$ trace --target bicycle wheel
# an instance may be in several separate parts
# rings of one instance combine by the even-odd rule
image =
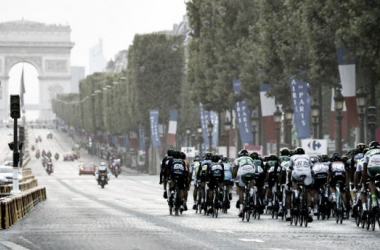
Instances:
[[[358,205],[357,211],[355,213],[355,222],[358,228],[360,226],[361,220],[362,211],[362,207],[360,204],[360,206]]]
[[[372,216],[370,217],[371,219],[370,218],[371,226],[372,231],[375,231],[376,223],[376,215],[373,211],[372,213]]]
[[[308,225],[308,218],[309,220],[307,212],[305,216],[304,214],[305,219],[304,217],[304,226],[307,227]]]
[[[299,219],[299,224],[301,228],[303,225],[304,219],[303,211]]]

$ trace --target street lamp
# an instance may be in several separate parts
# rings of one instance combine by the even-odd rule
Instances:
[[[253,145],[256,145],[256,134],[257,128],[256,130],[258,123],[258,118],[256,114],[256,113],[252,116],[251,117],[251,123],[252,129],[253,141]]]
[[[229,154],[230,142],[230,134],[231,126],[231,122],[228,117],[227,118],[224,124],[225,128],[225,130],[227,133],[227,158],[229,158]]]
[[[335,151],[341,154],[342,150],[342,127],[341,129],[342,116],[341,112],[343,109],[344,102],[344,98],[342,94],[341,95],[341,90],[339,87],[335,89],[335,94],[334,98],[335,106],[336,124],[335,129]]]
[[[286,125],[284,131],[285,129],[285,136],[286,140],[284,140],[288,143],[288,147],[291,148],[292,146],[292,123],[294,111],[293,110],[289,105],[285,110],[285,123]]]
[[[190,145],[189,146],[190,135],[191,131],[190,128],[186,128],[186,139],[187,145],[185,146],[189,147]]]
[[[211,153],[212,151],[212,134],[214,125],[213,124],[210,119],[208,125],[207,123],[207,128],[209,143],[209,149]]]
[[[198,138],[198,145],[199,145],[198,147],[199,155],[202,156],[202,139],[203,141],[202,135],[202,131],[203,133],[202,128],[200,124],[197,128]]]
[[[360,126],[359,127],[359,143],[364,143],[364,119],[366,103],[366,94],[364,90],[362,85],[360,85],[356,93],[357,105],[358,109]]]
[[[277,135],[276,142],[276,154],[279,155],[280,153],[280,138],[281,126],[282,114],[281,109],[280,111],[278,104],[274,113],[274,120],[276,124]]]
[[[320,111],[320,107],[316,99],[315,99],[312,104],[311,107],[312,113],[311,111],[312,117],[313,131],[313,135],[314,139],[318,138],[318,129],[319,119]]]

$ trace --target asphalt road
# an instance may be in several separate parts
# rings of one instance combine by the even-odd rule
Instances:
[[[252,220],[248,223],[240,220],[237,216],[237,209],[232,208],[228,214],[220,214],[219,219],[197,214],[191,210],[177,217],[169,215],[167,203],[162,197],[162,187],[158,185],[158,176],[140,175],[131,170],[123,169],[122,175],[117,178],[111,178],[110,183],[103,189],[97,185],[93,176],[78,176],[78,162],[63,162],[61,158],[58,162],[54,162],[55,172],[49,177],[43,168],[40,161],[33,157],[30,163],[32,170],[39,182],[39,186],[46,186],[48,199],[42,203],[27,216],[9,229],[0,231],[0,249],[155,249],[256,249],[261,250],[320,249],[380,249],[380,229],[374,232],[355,227],[354,221],[345,221],[340,226],[331,219],[327,221],[315,221],[307,227],[292,226],[287,222],[273,219],[266,214],[259,220]],[[30,146],[34,143],[34,136],[42,135],[42,143],[38,143],[38,148],[60,153],[61,157],[63,152],[69,151],[72,145],[71,139],[59,132],[53,131],[54,139],[46,139],[47,130],[29,130]],[[1,131],[0,140],[0,150],[5,150],[4,142],[12,137]],[[81,160],[99,163],[100,159],[90,157],[82,152]],[[235,195],[232,204],[237,200]],[[189,209],[193,202],[189,202]]]

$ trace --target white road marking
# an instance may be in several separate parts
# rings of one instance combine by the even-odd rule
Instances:
[[[248,239],[240,238],[239,240],[246,242],[253,242],[260,243],[264,243],[265,241],[258,239]]]
[[[0,241],[0,245],[1,244],[13,250],[28,250],[28,249],[14,243],[9,241]]]

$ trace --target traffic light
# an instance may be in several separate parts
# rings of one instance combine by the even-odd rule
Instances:
[[[12,150],[13,152],[14,148],[14,142],[10,142],[9,144],[8,142],[8,145],[11,151]],[[23,141],[20,141],[18,144],[18,149],[21,150],[23,146]]]
[[[367,118],[368,123],[367,123],[370,128],[375,128],[377,124],[377,119],[376,108],[375,106],[371,106],[369,107],[368,108]]]
[[[20,99],[19,95],[11,95],[10,98],[10,110],[11,116],[13,119],[17,119],[21,117],[20,114]]]

